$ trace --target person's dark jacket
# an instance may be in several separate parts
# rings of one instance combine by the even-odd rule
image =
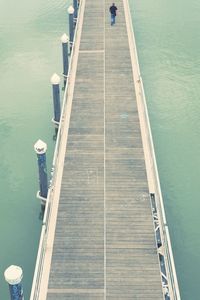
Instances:
[[[109,9],[111,14],[115,16],[116,16],[117,7],[113,5],[109,7],[111,8]]]

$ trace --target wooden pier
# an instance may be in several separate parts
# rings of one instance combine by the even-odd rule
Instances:
[[[158,253],[150,198],[149,183],[147,175],[141,131],[141,121],[139,117],[135,86],[137,82],[133,77],[132,61],[124,1],[119,0],[115,3],[118,8],[115,26],[110,25],[109,7],[112,3],[107,0],[96,1],[90,0],[82,0],[76,37],[72,69],[67,96],[67,102],[63,117],[63,136],[60,142],[59,160],[56,183],[53,189],[53,198],[50,204],[50,215],[48,232],[45,244],[43,265],[40,280],[40,286],[37,299],[60,300],[68,299],[81,300],[121,300],[125,299],[152,300],[159,300],[164,299]]]

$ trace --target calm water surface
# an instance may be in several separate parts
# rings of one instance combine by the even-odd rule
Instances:
[[[66,1],[56,0],[37,0],[31,1],[19,0],[15,2],[8,0],[0,0],[0,120],[0,138],[1,142],[0,153],[0,199],[1,203],[0,218],[0,300],[9,300],[8,288],[3,276],[4,270],[11,264],[16,264],[22,266],[24,273],[24,281],[25,298],[29,299],[31,285],[41,226],[41,221],[39,220],[40,204],[36,197],[36,192],[38,188],[38,177],[37,162],[33,147],[38,138],[44,140],[48,145],[47,157],[50,170],[54,145],[52,138],[54,131],[51,121],[53,114],[50,78],[53,72],[62,73],[62,58],[60,36],[67,30]]]
[[[19,0],[15,3],[10,0],[0,0],[0,135],[1,141],[0,156],[0,199],[1,203],[0,218],[0,299],[5,300],[9,299],[8,289],[3,277],[4,270],[11,264],[16,264],[22,266],[24,273],[24,286],[26,300],[29,296],[41,226],[39,218],[39,201],[35,196],[38,189],[36,156],[33,150],[33,145],[39,137],[48,143],[48,165],[50,170],[54,145],[52,138],[53,134],[53,128],[50,121],[53,114],[52,107],[51,87],[49,81],[50,76],[55,72],[62,73],[61,58],[60,36],[67,30],[66,21],[66,2],[59,0],[37,0],[31,1]],[[200,261],[200,240],[199,236],[200,220],[199,216],[200,206],[199,196],[200,192],[199,182],[200,174],[200,119],[200,66],[199,62],[200,36],[198,32],[200,9],[200,2],[196,0],[166,0],[130,0],[142,74],[145,87],[161,183],[173,247],[180,287],[183,300],[199,300],[198,292]]]

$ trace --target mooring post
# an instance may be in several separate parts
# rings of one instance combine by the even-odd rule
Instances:
[[[74,25],[76,25],[78,13],[78,1],[77,0],[73,0],[74,14]]]
[[[21,268],[19,266],[11,265],[5,270],[4,275],[6,281],[9,285],[10,297],[11,300],[24,300],[23,289],[22,284],[23,272]]]
[[[41,201],[42,210],[43,209],[44,209],[47,197],[48,191],[48,180],[47,175],[46,158],[47,144],[42,141],[40,139],[35,143],[34,148],[37,155],[38,160],[39,176],[39,183],[40,189],[37,194],[37,196]]]
[[[64,83],[64,87],[66,86],[66,82],[68,74],[69,63],[68,56],[68,45],[69,39],[67,35],[65,34],[63,34],[61,38],[62,46],[63,62],[63,69]]]
[[[73,18],[74,10],[73,6],[69,6],[68,10],[69,18],[69,28],[70,44],[70,52],[71,54],[73,44],[74,32],[74,23]]]
[[[53,97],[54,113],[54,119],[52,119],[52,121],[55,125],[57,128],[59,125],[61,112],[60,103],[60,88],[59,84],[60,82],[60,78],[55,72],[50,79],[52,86]]]

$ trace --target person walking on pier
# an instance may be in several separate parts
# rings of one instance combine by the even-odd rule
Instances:
[[[115,3],[113,3],[112,6],[111,5],[109,9],[111,16],[111,26],[115,24],[115,20],[117,8],[115,5]]]

